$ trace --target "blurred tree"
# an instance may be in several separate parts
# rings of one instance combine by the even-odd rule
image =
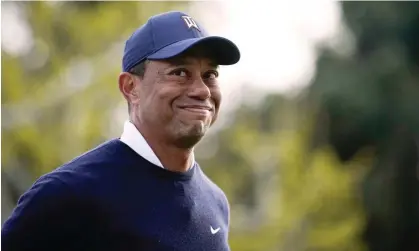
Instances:
[[[206,168],[206,172],[226,191],[232,205],[232,225],[231,240],[232,250],[352,250],[364,250],[364,246],[360,237],[363,229],[365,220],[358,189],[360,180],[370,164],[372,156],[370,152],[366,151],[359,153],[354,161],[342,165],[332,149],[325,147],[313,149],[310,144],[310,136],[314,133],[312,129],[313,121],[312,110],[300,110],[298,102],[278,95],[268,95],[259,107],[242,105],[235,113],[230,125],[215,135],[204,140],[197,149],[200,163]]]
[[[363,185],[364,201],[368,222],[365,230],[364,237],[371,251],[402,250],[419,250],[419,181],[418,177],[419,157],[419,118],[417,109],[419,105],[419,59],[418,55],[419,47],[419,2],[343,2],[342,5],[347,24],[357,38],[357,47],[354,54],[348,58],[340,58],[326,51],[318,62],[318,73],[310,91],[311,99],[321,107],[318,123],[319,135],[314,139],[316,146],[331,143],[343,162],[351,160],[356,153],[367,146],[375,149],[376,160]]]
[[[117,77],[120,71],[124,40],[151,15],[161,12],[186,7],[185,3],[172,2],[32,2],[2,2],[2,13],[16,16],[27,28],[29,50],[18,53],[10,50],[6,46],[2,47],[2,172],[7,184],[16,186],[8,189],[10,201],[14,204],[23,191],[38,177],[108,138],[115,125],[115,116],[122,101],[117,88]],[[6,23],[2,16],[2,25],[17,25],[14,23]],[[14,27],[12,32],[17,32],[19,27]],[[6,179],[18,176],[12,181]]]

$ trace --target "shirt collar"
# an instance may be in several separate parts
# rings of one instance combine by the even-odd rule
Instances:
[[[150,162],[159,167],[164,168],[162,164],[154,152],[145,139],[139,131],[134,124],[129,121],[125,121],[122,136],[121,134],[120,140],[134,150],[138,154]],[[192,164],[191,166],[192,168],[195,162],[193,151],[192,153]]]

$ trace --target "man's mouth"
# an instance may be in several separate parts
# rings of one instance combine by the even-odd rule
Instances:
[[[208,106],[191,105],[189,106],[181,106],[180,108],[187,111],[199,114],[203,114],[207,115],[208,114],[212,111],[212,107]]]

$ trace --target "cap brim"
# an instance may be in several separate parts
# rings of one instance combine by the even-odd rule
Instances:
[[[210,51],[215,60],[218,65],[232,65],[236,63],[240,60],[240,52],[237,46],[231,41],[225,38],[216,36],[208,36],[210,37],[197,38],[193,38],[184,40],[171,44],[148,56],[147,58],[153,60],[166,59],[174,57],[182,53],[195,46],[199,45]]]

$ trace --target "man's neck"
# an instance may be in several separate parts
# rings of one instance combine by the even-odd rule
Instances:
[[[153,144],[150,140],[150,146],[153,150],[157,156],[164,167],[165,168],[171,171],[180,172],[186,172],[192,165],[193,158],[192,157],[192,150],[187,151],[176,148],[172,146],[165,145],[157,143]],[[149,142],[147,138],[145,139]]]
[[[151,136],[152,134],[147,128],[140,123],[131,120],[132,122],[142,135],[158,158],[165,169],[176,172],[185,172],[192,166],[193,158],[193,149],[181,149],[173,145],[172,145],[156,136]]]

